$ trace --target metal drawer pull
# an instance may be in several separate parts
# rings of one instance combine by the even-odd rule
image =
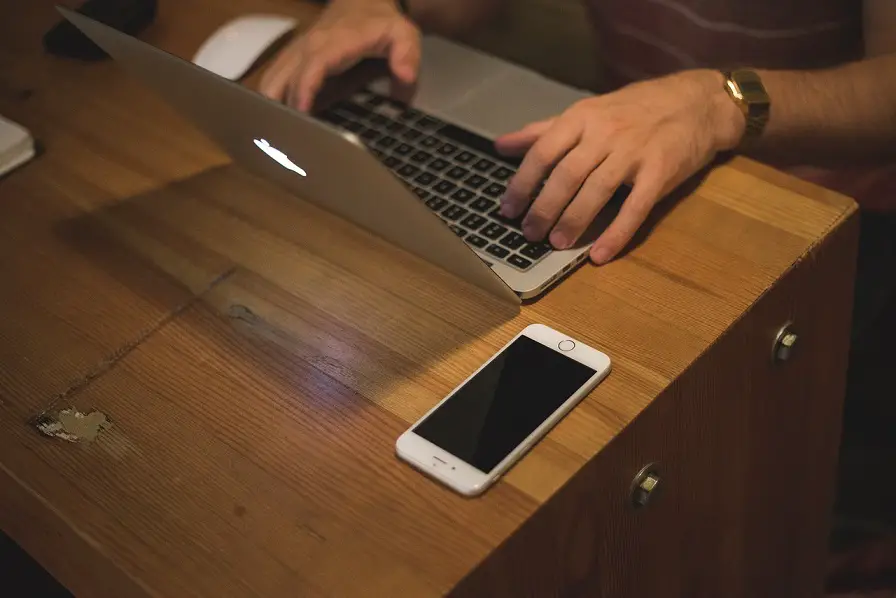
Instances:
[[[648,506],[650,502],[658,492],[661,481],[657,465],[658,464],[652,463],[643,468],[635,477],[631,486],[631,501],[633,506],[637,509]]]
[[[774,362],[779,363],[788,361],[792,356],[799,337],[792,329],[792,323],[789,322],[780,329],[775,338],[772,350],[772,357]]]

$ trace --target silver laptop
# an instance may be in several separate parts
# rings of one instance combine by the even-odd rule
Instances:
[[[560,252],[545,242],[529,243],[523,236],[518,221],[507,221],[497,213],[499,198],[520,163],[496,154],[491,139],[557,113],[590,94],[549,80],[532,71],[438,37],[424,35],[422,64],[415,98],[406,106],[388,98],[386,78],[376,80],[312,116],[296,112],[251,90],[79,14],[60,8],[63,15],[135,76],[144,81],[226,151],[236,163],[262,177],[273,180],[300,197],[328,209],[514,305],[538,296],[588,256],[588,244]]]

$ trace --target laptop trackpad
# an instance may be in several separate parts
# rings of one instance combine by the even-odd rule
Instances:
[[[463,45],[435,36],[423,36],[423,55],[419,79],[412,106],[490,138],[516,130],[531,122],[551,117],[561,112],[577,100],[588,97],[589,93],[560,84],[532,71]],[[388,79],[382,79],[371,85],[374,90],[381,93],[388,93]]]
[[[536,73],[514,68],[507,68],[499,75],[479,84],[459,102],[446,111],[445,117],[487,137],[492,138],[517,130],[532,122],[556,116],[578,100],[589,96],[585,93],[563,86],[542,77]]]

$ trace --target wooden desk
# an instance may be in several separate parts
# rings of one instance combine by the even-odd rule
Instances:
[[[46,149],[39,159],[0,182],[0,526],[78,596],[548,596],[817,596],[820,592],[844,383],[857,223],[853,202],[742,159],[715,170],[689,197],[673,205],[641,246],[605,268],[585,267],[545,297],[508,320],[496,304],[432,268],[234,168],[217,149],[113,63],[85,65],[46,57],[38,38],[57,19],[50,1],[19,3],[0,25],[0,112],[30,127]],[[613,356],[613,374],[492,490],[479,500],[463,499],[395,460],[392,446],[398,434],[524,325],[535,321],[566,330]],[[315,8],[292,2],[184,0],[162,4],[158,21],[144,39],[187,57],[218,24],[241,12],[275,10],[310,18]],[[660,463],[662,493],[644,509],[634,509],[628,500],[632,476],[651,461]],[[776,367],[769,358],[773,337],[791,319],[801,337],[793,359]]]

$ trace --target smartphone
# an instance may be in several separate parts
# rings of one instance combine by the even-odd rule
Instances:
[[[536,324],[526,328],[408,430],[397,439],[396,450],[398,457],[465,496],[476,496],[485,491],[585,396],[610,373],[611,361],[607,355],[546,326]]]

